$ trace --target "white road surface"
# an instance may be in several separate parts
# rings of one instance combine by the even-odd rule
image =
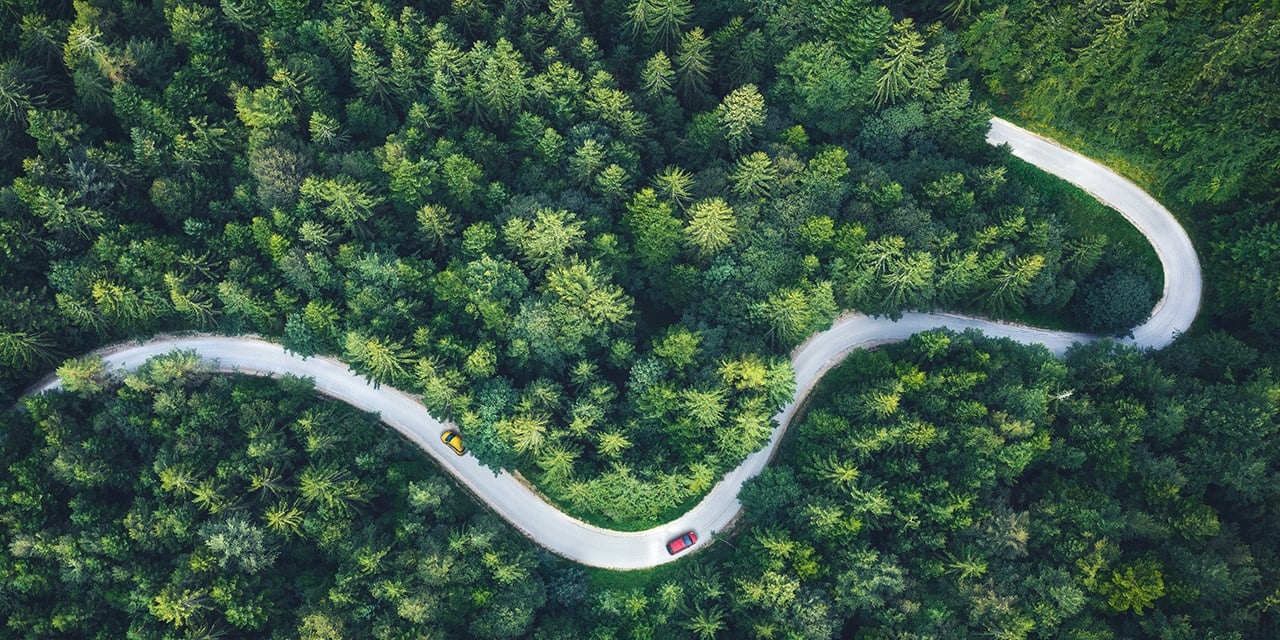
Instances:
[[[218,370],[277,376],[287,374],[313,378],[319,392],[380,416],[383,421],[413,441],[501,516],[537,543],[562,556],[587,565],[616,569],[643,569],[679,559],[666,553],[664,544],[687,531],[696,531],[700,538],[691,553],[707,545],[736,518],[742,507],[736,498],[743,483],[760,472],[771,458],[800,400],[806,397],[822,374],[854,349],[903,339],[921,331],[942,327],[957,330],[976,328],[989,335],[1011,338],[1021,343],[1043,344],[1059,356],[1074,343],[1092,340],[1090,336],[995,322],[986,319],[939,313],[907,313],[899,322],[852,313],[837,320],[833,327],[815,335],[793,352],[792,361],[797,374],[797,397],[775,417],[778,424],[767,447],[748,457],[742,465],[727,474],[698,505],[676,520],[643,532],[617,532],[592,526],[565,515],[509,473],[496,475],[469,456],[457,457],[440,442],[440,434],[451,427],[432,417],[414,397],[389,387],[375,388],[335,359],[320,357],[302,358],[285,352],[280,345],[249,337],[188,336],[159,339],[140,344],[117,345],[100,352],[109,365],[129,370],[154,356],[176,349],[194,350]],[[1009,144],[1017,156],[1077,185],[1122,213],[1150,239],[1164,266],[1165,290],[1149,321],[1135,329],[1130,344],[1148,348],[1162,348],[1190,326],[1198,310],[1202,287],[1199,263],[1188,236],[1168,211],[1139,188],[1099,164],[997,118],[993,119],[988,141],[994,145]],[[42,389],[57,387],[56,379]]]

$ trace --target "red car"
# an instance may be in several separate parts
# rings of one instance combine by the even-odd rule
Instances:
[[[697,535],[693,532],[689,532],[672,541],[667,544],[667,549],[670,554],[674,555],[694,545],[697,541]]]

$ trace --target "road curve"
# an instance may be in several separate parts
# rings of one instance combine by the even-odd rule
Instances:
[[[942,327],[957,330],[976,328],[989,335],[1009,338],[1025,344],[1043,344],[1059,356],[1074,343],[1092,340],[1091,336],[990,321],[986,319],[939,313],[908,313],[899,321],[854,314],[843,315],[830,329],[814,335],[791,354],[798,381],[795,399],[775,417],[778,423],[766,448],[748,457],[743,464],[726,474],[698,505],[676,520],[642,532],[618,532],[592,526],[565,515],[508,472],[496,475],[469,456],[455,457],[438,438],[449,426],[434,418],[414,397],[390,387],[375,388],[337,359],[321,357],[302,358],[286,352],[280,345],[251,337],[194,336],[163,338],[139,344],[117,345],[99,352],[109,366],[130,370],[152,357],[177,349],[197,351],[215,370],[279,376],[286,374],[314,378],[317,391],[367,411],[379,413],[383,421],[413,441],[501,516],[533,540],[559,555],[584,564],[611,569],[642,569],[675,560],[665,552],[665,543],[688,530],[699,532],[699,549],[733,521],[742,509],[737,497],[742,484],[765,468],[801,400],[807,396],[823,373],[854,349],[903,339],[921,331]],[[993,119],[988,141],[994,145],[1009,144],[1015,155],[1077,185],[1123,213],[1151,241],[1164,267],[1165,290],[1150,319],[1135,330],[1128,344],[1160,349],[1189,327],[1198,310],[1202,286],[1199,263],[1188,237],[1169,212],[1136,186],[1093,161],[999,119]],[[55,388],[59,382],[53,379],[39,390]]]
[[[1162,264],[1164,281],[1162,294],[1148,321],[1133,330],[1132,336],[1121,342],[1141,347],[1162,348],[1190,326],[1198,312],[1203,290],[1201,267],[1190,238],[1169,211],[1139,187],[1100,164],[1058,144],[998,118],[992,118],[987,140],[992,145],[1009,144],[1014,155],[1081,188],[1120,213],[1141,232],[1153,246]]]

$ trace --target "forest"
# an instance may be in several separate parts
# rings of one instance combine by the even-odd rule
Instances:
[[[477,459],[496,468],[520,468],[565,509],[605,525],[644,527],[680,510],[765,440],[771,415],[792,393],[785,353],[845,308],[885,314],[937,306],[1019,319],[1025,313],[1068,319],[1088,329],[1123,332],[1146,317],[1161,273],[1143,242],[1099,233],[1087,206],[1044,196],[983,139],[989,112],[951,68],[959,51],[948,32],[853,4],[839,21],[818,4],[777,7],[772,11],[682,2],[581,6],[570,3],[450,6],[443,14],[371,3],[330,3],[311,13],[253,6],[178,4],[160,13],[138,6],[81,3],[64,17],[31,7],[8,35],[17,55],[5,67],[31,108],[8,115],[26,130],[5,147],[27,155],[6,189],[6,315],[0,340],[10,393],[59,360],[109,340],[181,328],[277,336],[295,353],[335,353],[377,382],[418,392],[435,415],[457,422]]]
[[[1186,339],[1152,356],[1107,341],[1077,348],[1060,361],[1046,350],[967,333],[932,332],[878,350],[857,352],[827,377],[774,463],[740,494],[746,510],[734,536],[680,562],[636,575],[584,569],[554,557],[472,502],[410,444],[346,405],[317,401],[307,379],[269,380],[206,374],[194,354],[175,352],[125,376],[106,375],[98,361],[80,359],[65,366],[66,392],[27,397],[6,433],[1,519],[10,539],[0,567],[0,608],[14,637],[601,638],[1261,638],[1276,635],[1280,582],[1280,475],[1276,469],[1279,383],[1256,350],[1222,333]]]
[[[1209,283],[1206,309],[1209,323],[1262,346],[1280,340],[1280,294],[1273,277],[1280,269],[1280,215],[1280,67],[1280,7],[1273,2],[1161,2],[1150,0],[1114,3],[1056,3],[1017,0],[996,4],[958,0],[946,6],[955,12],[955,32],[965,53],[961,67],[996,111],[1037,124],[1040,129],[1098,156],[1140,183],[1177,214],[1197,241]]]
[[[754,637],[1249,638],[1276,634],[1275,473],[1277,291],[1280,23],[1270,3],[1046,3],[678,0],[392,2],[4,0],[0,37],[0,395],[7,408],[0,515],[9,544],[0,561],[0,609],[16,637]],[[433,414],[458,424],[471,454],[491,468],[518,470],[566,513],[609,528],[645,529],[681,513],[769,437],[772,417],[794,392],[787,353],[845,309],[886,316],[933,308],[1118,336],[1145,319],[1163,286],[1159,263],[1139,233],[1094,200],[984,142],[992,111],[1036,127],[1115,166],[1165,201],[1189,228],[1206,265],[1207,299],[1198,328],[1169,349],[1148,355],[1103,341],[1055,361],[1045,350],[943,332],[853,357],[826,380],[773,466],[743,492],[746,511],[734,536],[671,567],[626,576],[585,570],[550,556],[478,506],[418,452],[355,410],[316,400],[307,380],[268,381],[209,375],[184,353],[121,377],[77,356],[110,342],[181,330],[269,336],[299,355],[334,354],[374,382],[417,393]],[[67,392],[18,398],[55,368]]]

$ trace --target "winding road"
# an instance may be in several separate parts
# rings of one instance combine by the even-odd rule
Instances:
[[[742,509],[737,497],[743,482],[759,473],[771,458],[800,401],[807,396],[823,373],[853,349],[903,339],[921,331],[940,327],[957,330],[976,328],[991,336],[1007,337],[1025,344],[1043,344],[1059,356],[1075,343],[1093,340],[1092,336],[997,322],[981,318],[935,313],[907,313],[899,322],[849,313],[796,349],[791,356],[798,382],[795,398],[776,416],[777,424],[768,446],[730,472],[695,507],[676,520],[644,532],[619,532],[595,527],[565,515],[508,472],[496,476],[470,456],[457,457],[438,440],[447,425],[432,417],[414,397],[390,387],[375,388],[337,359],[322,357],[301,358],[286,352],[280,345],[249,337],[194,336],[165,338],[139,344],[118,345],[98,352],[109,366],[128,369],[175,349],[196,351],[216,370],[278,376],[286,374],[314,378],[317,391],[367,411],[379,413],[383,421],[413,441],[501,516],[537,543],[566,558],[592,566],[615,569],[645,569],[678,559],[667,554],[664,544],[686,531],[695,530],[701,537],[694,550],[704,546],[729,525]],[[1150,239],[1164,267],[1164,291],[1151,317],[1124,342],[1146,348],[1162,348],[1190,326],[1198,310],[1202,289],[1200,266],[1190,239],[1169,212],[1141,189],[1098,163],[995,117],[987,139],[993,145],[1008,144],[1015,155],[1086,190],[1119,211]],[[53,379],[39,390],[55,388],[60,383]]]

